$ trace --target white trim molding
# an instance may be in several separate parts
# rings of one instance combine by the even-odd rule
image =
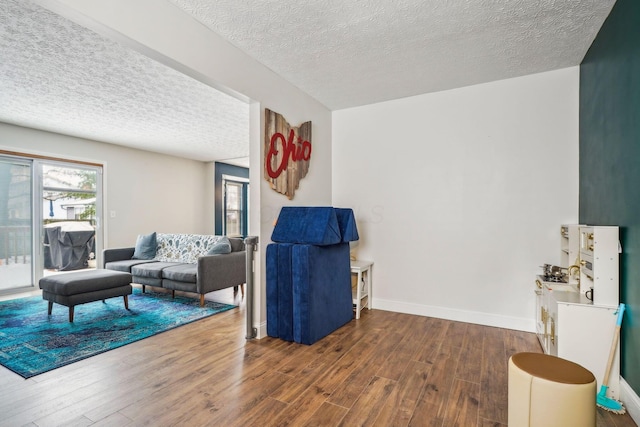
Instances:
[[[373,299],[372,303],[372,307],[383,310],[417,315],[478,324],[486,326],[497,327],[535,333],[535,320],[528,318],[520,318],[481,312],[468,311],[444,307],[430,306],[419,304],[380,299]]]
[[[640,424],[640,398],[634,391],[628,383],[621,376],[620,381],[621,400],[624,404],[627,411],[636,424]]]
[[[267,323],[268,322],[264,321],[260,323],[254,322],[254,327],[256,328],[257,334],[256,339],[261,339],[267,337]]]

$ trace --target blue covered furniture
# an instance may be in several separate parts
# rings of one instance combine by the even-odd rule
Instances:
[[[329,207],[283,207],[272,234],[273,243],[267,246],[266,260],[267,310],[267,335],[285,340],[306,344],[312,344],[349,322],[353,317],[350,269],[349,242],[359,239],[352,210]]]

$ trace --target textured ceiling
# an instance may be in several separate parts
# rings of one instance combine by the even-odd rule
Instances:
[[[332,109],[339,109],[557,69],[579,64],[616,0],[286,0],[239,1],[235,0],[170,0],[235,45]]]
[[[0,111],[0,121],[75,136],[204,161],[245,158],[249,155],[249,105],[67,20],[29,1],[19,0],[0,0]]]
[[[578,65],[616,0],[156,0],[169,1],[333,110],[503,79]],[[31,0],[0,0],[0,121],[205,161],[243,158],[239,164],[247,164],[249,109],[248,105],[35,5]]]

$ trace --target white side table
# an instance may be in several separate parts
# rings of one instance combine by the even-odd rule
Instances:
[[[356,319],[360,319],[360,313],[364,306],[371,310],[372,306],[372,270],[373,262],[371,261],[357,260],[351,260],[351,274],[357,274],[357,279],[356,290],[352,292],[353,303],[356,308]],[[367,282],[363,284],[363,276]],[[366,300],[364,304],[362,300]]]

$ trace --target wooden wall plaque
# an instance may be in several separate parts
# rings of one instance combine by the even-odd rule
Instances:
[[[312,125],[311,121],[303,123],[298,127],[293,127],[285,120],[283,116],[265,108],[265,161],[264,176],[271,188],[277,192],[285,195],[291,200],[299,186],[300,180],[305,177],[308,171],[312,148],[311,143],[311,135]]]

